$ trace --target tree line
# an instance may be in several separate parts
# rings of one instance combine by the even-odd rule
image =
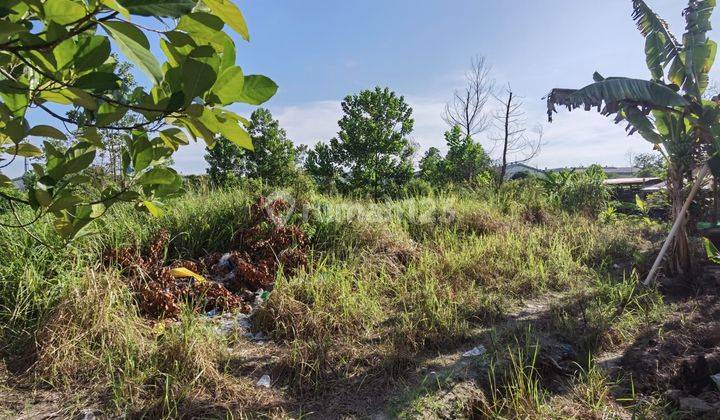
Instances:
[[[208,175],[213,185],[224,186],[235,183],[241,178],[260,179],[271,185],[279,185],[302,173],[310,177],[321,191],[375,198],[392,197],[415,191],[425,191],[450,185],[479,183],[498,184],[503,183],[507,166],[514,162],[526,162],[537,155],[542,144],[542,129],[538,127],[532,135],[528,133],[521,102],[509,86],[500,93],[496,87],[484,58],[472,59],[472,65],[466,76],[466,86],[456,91],[443,112],[443,118],[449,127],[444,136],[447,151],[444,156],[438,148],[430,147],[420,159],[417,172],[413,159],[419,146],[409,138],[414,128],[413,110],[403,97],[388,88],[375,87],[346,97],[340,104],[343,114],[338,122],[339,130],[336,136],[326,141],[317,142],[313,147],[301,146],[296,148],[268,109],[258,109],[251,116],[248,127],[255,151],[243,150],[226,141],[221,141],[207,151]],[[487,130],[489,139],[499,151],[495,160],[477,138]]]

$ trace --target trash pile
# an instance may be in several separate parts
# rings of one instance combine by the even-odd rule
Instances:
[[[281,266],[286,274],[292,275],[297,269],[306,265],[308,248],[306,235],[300,227],[293,225],[285,225],[278,215],[288,209],[288,203],[281,199],[270,201],[262,197],[251,208],[250,227],[238,230],[230,241],[231,251],[224,253],[214,253],[197,260],[179,260],[166,265],[164,254],[169,238],[168,231],[161,231],[151,242],[144,256],[136,247],[110,250],[106,255],[106,260],[119,266],[128,285],[133,292],[143,315],[157,319],[177,318],[181,311],[181,302],[190,302],[199,311],[215,313],[236,309],[243,313],[250,313],[257,292],[272,290],[276,275]]]

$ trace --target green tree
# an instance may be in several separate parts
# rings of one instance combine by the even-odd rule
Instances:
[[[29,207],[35,214],[28,220],[18,220],[5,226],[25,227],[46,215],[53,217],[56,233],[67,239],[74,237],[91,222],[106,213],[108,207],[119,201],[131,202],[155,215],[160,214],[163,198],[177,194],[182,186],[182,178],[167,165],[176,148],[188,143],[185,132],[194,140],[203,139],[210,147],[220,135],[245,148],[252,148],[251,139],[243,124],[244,119],[225,107],[237,102],[259,105],[274,95],[278,87],[269,78],[258,75],[247,75],[235,64],[236,52],[234,41],[224,30],[225,23],[245,39],[249,39],[248,28],[240,11],[230,0],[12,0],[0,6],[0,170],[19,157],[42,157],[45,162],[32,165],[39,181],[20,196],[0,192],[0,196],[16,207]],[[113,130],[119,133],[122,149],[121,170],[127,182],[121,187],[110,186],[96,193],[85,187],[91,181],[81,173],[95,161],[97,153],[109,146],[97,130]],[[148,76],[151,85],[133,88],[131,95],[117,95],[123,90],[117,62],[110,54],[117,50]],[[60,122],[75,127],[72,140],[54,126],[32,123],[26,112],[31,106]],[[49,143],[40,148],[30,142],[31,137],[48,137],[70,141],[68,150],[59,150]],[[148,39],[144,17],[151,17],[161,21],[170,30],[156,31]],[[77,107],[78,115],[94,115],[92,119],[67,117],[64,108]],[[151,47],[151,40],[156,41],[166,60],[162,65]],[[121,120],[127,113],[137,113],[141,120],[127,124]],[[0,186],[9,186],[10,179],[0,172]]]
[[[667,162],[661,154],[651,153],[642,153],[634,157],[634,166],[638,169],[637,176],[642,177],[655,177],[664,178],[667,174]]]
[[[254,149],[253,151],[241,151],[242,155],[241,164],[241,173],[250,178],[260,178],[270,185],[282,185],[291,179],[295,170],[295,149],[291,140],[287,138],[285,130],[280,127],[278,121],[273,118],[269,110],[260,107],[251,114],[250,122],[248,126]]]
[[[446,179],[444,172],[444,159],[439,149],[431,146],[426,152],[419,162],[419,171],[420,178],[424,180],[433,186],[437,187],[442,185]]]
[[[332,148],[327,143],[318,142],[313,148],[308,150],[304,165],[306,172],[310,175],[317,186],[323,191],[336,192],[338,183],[340,179],[340,171],[335,163],[336,159],[334,156]]]
[[[412,132],[413,127],[412,110],[402,96],[398,96],[387,88],[377,88],[373,90],[365,90],[356,95],[347,96],[342,103],[343,117],[339,122],[340,130],[337,137],[331,140],[332,155],[337,159],[334,164],[342,170],[343,185],[341,185],[344,192],[354,192],[369,195],[376,199],[386,194],[395,195],[413,176],[412,156],[414,152],[414,148],[407,136]]]
[[[242,166],[243,154],[243,150],[235,144],[223,138],[219,138],[215,143],[212,148],[206,148],[206,152],[205,159],[208,164],[206,171],[210,179],[211,184],[215,187],[220,187],[227,186],[239,179]]]
[[[651,80],[614,77],[605,78],[597,73],[593,74],[595,82],[581,89],[553,89],[548,96],[548,116],[551,122],[556,105],[565,106],[569,109],[597,109],[604,115],[613,116],[616,122],[627,122],[630,133],[638,133],[664,155],[668,162],[668,181],[673,219],[684,220],[673,239],[671,269],[676,272],[689,272],[691,264],[686,225],[682,211],[685,198],[685,183],[694,168],[703,164],[698,158],[706,159],[708,154],[712,156],[709,162],[715,176],[720,175],[719,139],[720,133],[720,110],[717,102],[704,100],[704,95],[709,83],[709,72],[715,60],[717,44],[706,36],[711,27],[710,18],[716,4],[716,0],[688,0],[688,7],[682,12],[686,22],[682,43],[671,33],[667,24],[643,0],[632,0],[633,18],[645,40],[646,63],[651,74]]]
[[[444,161],[444,171],[448,180],[453,182],[460,183],[470,181],[476,178],[476,176],[490,169],[491,160],[480,143],[476,142],[470,137],[463,134],[459,126],[455,126],[445,133],[445,139],[448,147],[448,151]]]

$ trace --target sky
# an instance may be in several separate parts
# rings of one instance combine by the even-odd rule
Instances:
[[[378,86],[390,88],[404,97],[413,109],[415,127],[411,137],[419,146],[418,157],[431,146],[445,150],[443,134],[448,128],[441,118],[442,110],[456,88],[463,88],[463,76],[474,56],[483,55],[492,66],[492,74],[499,86],[510,86],[523,100],[528,128],[543,124],[545,146],[531,164],[540,168],[594,164],[628,166],[632,155],[649,151],[652,147],[639,136],[627,136],[623,128],[595,112],[561,111],[551,124],[547,122],[543,97],[554,87],[581,87],[591,83],[594,70],[605,76],[649,78],[644,55],[644,42],[631,17],[631,0],[320,0],[235,0],[245,15],[252,36],[248,44],[232,33],[238,47],[238,62],[246,74],[263,74],[272,78],[280,86],[277,95],[265,104],[296,144],[312,144],[332,138],[338,131],[337,120],[341,117],[340,102],[345,96]],[[205,172],[204,144],[198,143],[181,148],[175,157],[176,169],[185,174]],[[684,21],[681,14],[685,0],[648,0],[649,4],[667,21],[678,38],[682,37]],[[489,151],[494,148],[485,135],[492,135],[491,130],[478,138]],[[247,115],[251,110],[245,106],[234,109]],[[712,22],[717,26],[720,12],[716,12]],[[719,75],[716,69],[711,75],[711,81]]]

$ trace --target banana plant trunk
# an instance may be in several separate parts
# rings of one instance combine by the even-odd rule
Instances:
[[[687,223],[687,217],[684,217],[673,240],[671,257],[668,261],[668,271],[672,274],[685,274],[691,271],[692,265],[688,240]],[[677,220],[682,214],[685,200],[683,172],[671,166],[669,171],[668,188],[668,192],[671,203],[671,212],[672,220]]]

